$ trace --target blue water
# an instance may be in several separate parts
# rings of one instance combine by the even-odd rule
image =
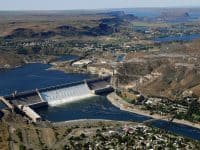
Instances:
[[[192,9],[189,13],[189,14],[191,18],[191,20],[199,19],[200,17],[200,11],[199,10],[197,11],[192,11]]]
[[[125,54],[120,54],[122,55],[117,56],[117,61],[119,62],[123,62],[125,57]]]
[[[151,118],[145,116],[139,115],[121,110],[113,105],[104,97],[94,97],[96,98],[92,98],[85,100],[80,100],[82,101],[72,103],[57,107],[51,107],[40,109],[35,110],[45,119],[56,122],[80,119],[105,119],[109,120],[126,121],[142,122]],[[151,124],[155,127],[156,127],[169,131],[173,132],[180,135],[192,138],[198,140],[200,140],[200,130],[198,129],[183,125],[174,123],[169,123],[165,121],[155,121]]]
[[[60,71],[52,71],[46,70],[51,66],[49,65],[36,63],[34,64],[30,64],[14,69],[6,71],[0,72],[0,91],[1,95],[9,94],[15,90],[20,91],[28,90],[38,88],[60,84],[64,83],[68,83],[78,81],[92,77],[86,74],[66,74]],[[150,118],[143,116],[128,112],[122,111],[118,108],[114,106],[104,97],[96,97],[90,99],[77,102],[57,107],[50,107],[36,110],[40,115],[46,119],[53,121],[62,121],[80,119],[106,119],[113,120],[134,121],[141,122]],[[186,126],[178,124],[169,124],[163,121],[157,121],[152,124],[155,126],[185,136],[195,139],[200,140],[200,130]]]
[[[156,43],[163,43],[167,42],[180,41],[178,42],[183,41],[183,42],[186,41],[191,41],[196,39],[200,39],[200,34],[193,34],[191,35],[176,36],[171,36],[160,38],[156,38],[152,40]]]
[[[0,110],[6,107],[5,106],[5,105],[0,102]]]
[[[164,10],[160,9],[125,9],[124,12],[128,14],[132,14],[138,17],[145,17],[152,18],[159,17],[160,16],[162,11]]]
[[[37,112],[46,119],[52,121],[57,121],[55,122],[67,120],[84,119],[99,119],[118,120],[126,121],[128,120],[132,120],[140,122],[149,119],[148,117],[137,115],[132,113],[119,110],[118,108],[114,106],[103,96],[97,96],[99,97],[91,98],[86,100],[82,100],[77,102],[72,103],[57,107],[50,107],[43,109],[38,109]]]
[[[133,14],[138,17],[152,18],[156,18],[160,16],[163,12],[171,11],[175,11],[173,10],[163,8],[159,9],[144,9],[144,8],[142,9],[138,8],[140,9],[134,8],[136,9],[127,9],[123,10],[125,11],[125,13],[129,14]],[[189,16],[190,16],[189,18],[185,18],[184,20],[184,18],[181,20],[174,20],[175,23],[177,21],[178,22],[182,21],[181,22],[193,21],[196,20],[200,18],[200,12],[199,10],[195,10],[191,9],[190,10],[186,10],[182,12],[188,12]]]
[[[70,83],[90,78],[93,76],[86,74],[77,74],[69,73],[67,74],[63,72],[59,71],[51,70],[46,70],[51,66],[47,64],[34,63],[32,64],[28,64],[18,68],[0,72],[0,95],[5,95],[13,93],[15,91],[19,91],[17,92],[23,91],[46,87],[65,83]]]
[[[73,55],[63,55],[59,57],[58,60],[61,61],[69,61],[74,60],[79,58],[79,56]]]
[[[175,123],[171,123],[164,121],[156,121],[152,123],[153,126],[169,131],[183,136],[198,140],[200,140],[200,129],[195,128],[180,124]]]

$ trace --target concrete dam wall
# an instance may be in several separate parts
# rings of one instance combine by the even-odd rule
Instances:
[[[52,86],[40,89],[32,90],[19,93],[15,93],[3,97],[10,103],[15,106],[21,105],[26,106],[28,106],[32,108],[37,108],[50,105],[51,106],[61,105],[62,104],[84,99],[93,96],[95,96],[95,94],[99,95],[102,93],[109,92],[113,90],[113,89],[110,85],[110,77],[108,76],[106,77],[98,78],[81,81],[72,83],[68,83],[60,85]]]
[[[0,97],[0,101],[2,102],[9,108],[13,111],[22,112],[30,118],[34,122],[38,122],[36,121],[41,120],[41,118],[34,110],[34,109],[42,107],[51,106],[55,106],[80,100],[88,98],[97,95],[99,95],[113,91],[113,89],[111,85],[110,84],[110,77],[102,77],[104,78],[99,78],[81,81],[73,83],[65,84],[38,89],[19,93],[15,92],[13,94],[2,97]]]
[[[81,83],[83,84],[80,84],[68,87],[55,90],[51,91],[44,92],[40,93],[41,99],[47,102],[48,102],[49,105],[52,106],[62,105],[63,104],[72,102],[83,99],[94,96],[94,95],[89,88],[86,83]]]

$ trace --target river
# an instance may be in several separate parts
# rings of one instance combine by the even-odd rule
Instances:
[[[0,73],[0,95],[6,95],[11,93],[14,91],[22,91],[54,85],[58,84],[67,83],[78,81],[94,77],[90,75],[86,74],[65,74],[64,72],[52,70],[46,70],[51,66],[46,64],[35,63],[33,64],[28,64],[21,67],[1,72]],[[48,120],[57,122],[59,121],[63,121],[79,119],[106,119],[111,120],[132,121],[141,122],[150,118],[148,117],[124,111],[122,111],[118,108],[114,106],[104,97],[97,97],[72,103],[57,107],[52,107],[44,108],[36,110],[43,118]],[[157,121],[153,122],[153,126],[155,126],[185,136],[195,139],[200,140],[200,130],[186,126],[172,123],[168,124],[167,122],[163,121]]]

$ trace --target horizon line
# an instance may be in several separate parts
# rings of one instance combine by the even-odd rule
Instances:
[[[183,8],[182,9],[186,8],[184,9],[200,8],[200,6],[171,6],[159,7],[157,6],[153,7],[143,6],[145,7],[141,7],[137,6],[139,7],[126,7],[122,8],[124,7],[108,8],[96,8],[92,9],[94,8],[76,9],[77,8],[71,9],[12,9],[12,10],[10,9],[0,10],[0,12],[4,12],[2,11],[6,12],[13,11],[24,12],[39,11],[96,11],[105,10],[120,9],[144,9],[142,8],[149,9],[160,9],[169,8],[167,9],[171,8],[179,9]]]

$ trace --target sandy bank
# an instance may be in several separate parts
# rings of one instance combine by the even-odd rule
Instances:
[[[167,116],[163,116],[156,114],[150,115],[150,112],[148,111],[141,110],[137,108],[134,107],[134,105],[130,104],[122,99],[122,98],[117,95],[114,92],[107,95],[107,99],[115,106],[119,108],[120,108],[120,110],[126,111],[141,115],[149,117],[152,119],[156,119],[160,120],[169,121],[168,118],[171,118]],[[185,125],[200,129],[200,124],[196,123],[194,123],[184,120],[174,119],[173,122],[176,123]]]
[[[139,124],[137,122],[123,121],[110,120],[100,119],[80,119],[76,120],[71,120],[67,121],[57,122],[52,123],[52,125],[56,127],[64,126],[68,125],[67,126],[79,125],[86,126],[90,125],[93,126],[101,124],[112,125],[121,124],[123,125],[128,124],[132,124],[134,125]]]

